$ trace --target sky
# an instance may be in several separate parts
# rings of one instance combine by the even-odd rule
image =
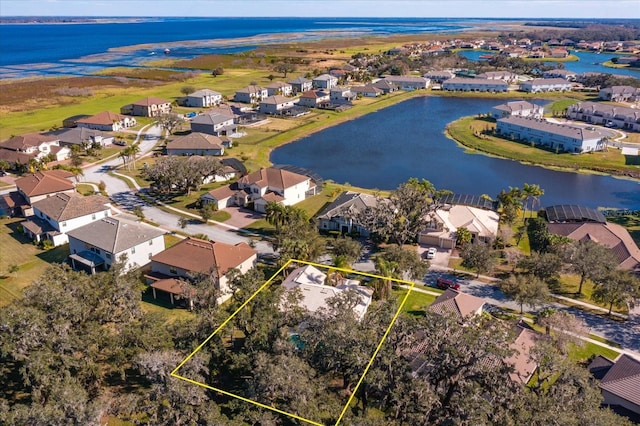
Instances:
[[[417,17],[486,18],[623,18],[640,19],[640,0],[414,0],[0,0],[0,16],[111,16],[202,17],[210,16],[271,17],[297,16],[302,17]]]

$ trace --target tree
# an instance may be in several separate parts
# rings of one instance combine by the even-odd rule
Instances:
[[[281,209],[273,205],[272,213],[277,213],[275,217],[272,215],[270,220],[277,221],[273,223],[281,223],[275,232],[271,244],[274,250],[280,253],[280,262],[285,262],[292,258],[301,260],[312,261],[316,260],[325,250],[325,243],[318,233],[316,224],[309,219],[305,211],[295,206],[285,206]]]
[[[180,90],[181,93],[186,96],[194,92],[195,90],[196,89],[192,86],[183,86]]]
[[[10,169],[11,166],[9,162],[5,160],[0,160],[0,171],[4,171],[3,172]]]
[[[585,241],[578,241],[574,243],[572,252],[571,252],[569,261],[574,272],[580,275],[580,280],[577,294],[582,294],[583,285],[586,279],[597,280],[606,275],[617,266],[617,262],[608,248],[590,240]]]
[[[212,203],[204,203],[200,209],[199,208],[199,212],[201,216],[203,222],[206,223],[212,218],[215,211],[214,206]]]
[[[538,252],[542,252],[546,251],[549,244],[549,234],[546,221],[540,217],[535,217],[537,218],[532,218],[527,221],[526,229],[529,237],[530,246],[532,251]]]
[[[500,288],[506,295],[510,297],[520,305],[521,315],[523,314],[523,305],[527,305],[532,308],[538,306],[547,300],[549,296],[549,291],[547,285],[538,278],[532,275],[527,275],[520,274],[510,276],[509,278],[500,282]]]
[[[177,222],[178,226],[182,229],[185,229],[186,227],[189,223],[189,219],[186,218],[182,216],[180,217],[179,217]]]
[[[166,114],[162,114],[155,120],[154,124],[160,127],[170,135],[171,135],[176,128],[184,122],[183,116],[173,113],[168,113]]]
[[[530,205],[531,217],[533,217],[533,211],[536,205],[539,204],[539,197],[544,195],[544,190],[540,188],[540,186],[536,184],[530,184],[524,183],[521,193],[522,198],[524,203],[523,216],[523,220],[527,209],[527,205]]]
[[[212,74],[213,77],[217,77],[217,76],[225,74],[224,73],[224,69],[221,67],[217,67],[213,69],[211,74]]]
[[[470,243],[472,243],[471,242],[473,238],[473,234],[465,227],[461,227],[457,229],[456,234],[456,244],[457,246],[462,247]]]
[[[335,264],[335,259],[339,257],[343,259],[347,266],[359,259],[362,254],[363,249],[362,245],[359,241],[346,237],[339,237],[331,241],[333,255]]]
[[[407,250],[399,246],[390,246],[386,250],[376,257],[375,262],[377,274],[383,277],[398,279],[412,280],[421,279],[425,275],[429,268],[429,262],[422,259],[415,250]],[[379,299],[386,300],[391,294],[392,284],[390,279],[386,279],[377,283],[376,294]]]
[[[223,166],[219,159],[209,156],[164,156],[159,158],[156,162],[142,171],[145,178],[153,182],[151,186],[154,191],[161,193],[177,192],[189,194],[191,190],[198,190],[202,185],[206,177],[222,174]]]
[[[585,342],[582,338],[589,335],[589,330],[584,320],[577,317],[564,310],[558,310],[551,308],[540,310],[536,318],[536,323],[546,327],[546,333],[551,336],[556,348],[563,354],[568,355],[571,345],[584,346]],[[550,333],[553,329],[554,333]]]
[[[510,225],[517,219],[519,210],[522,208],[522,195],[521,190],[517,187],[509,187],[509,191],[502,190],[497,197],[501,207],[501,220]]]
[[[8,267],[8,273],[13,274],[14,274],[15,277],[17,277],[17,273],[19,270],[19,265],[15,264],[10,264]]]
[[[592,293],[592,298],[596,301],[601,303],[608,304],[608,313],[610,316],[614,305],[620,309],[629,305],[633,306],[635,301],[640,295],[640,282],[627,271],[617,269],[608,271],[604,276],[596,278],[594,289]]]
[[[494,263],[494,259],[491,247],[488,244],[478,241],[474,243],[463,246],[460,252],[460,257],[463,259],[462,266],[475,270],[478,277],[482,273],[488,273],[492,268]]]
[[[563,265],[562,259],[556,253],[542,253],[532,252],[530,256],[523,257],[517,261],[517,267],[522,269],[525,274],[533,275],[546,283],[558,279]]]
[[[276,64],[273,68],[274,72],[282,73],[284,78],[286,78],[288,73],[290,73],[295,72],[297,68],[296,65],[286,61]]]

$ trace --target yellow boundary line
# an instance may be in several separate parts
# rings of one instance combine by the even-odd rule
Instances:
[[[316,426],[323,426],[323,424],[279,409],[232,393],[185,377],[178,374],[178,370],[192,358],[199,351],[228,323],[252,300],[278,276],[281,272],[293,262],[301,264],[305,264],[324,269],[349,273],[385,280],[389,279],[398,283],[409,285],[409,289],[402,301],[392,320],[386,329],[372,356],[369,360],[363,372],[334,425],[338,426],[352,402],[365,376],[371,367],[402,310],[409,296],[415,285],[413,282],[381,276],[343,268],[339,268],[316,263],[292,259],[290,259],[270,278],[257,290],[231,315],[221,324],[176,367],[171,371],[170,376],[220,393],[243,401],[290,417]]]

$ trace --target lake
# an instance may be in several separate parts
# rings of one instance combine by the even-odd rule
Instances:
[[[485,113],[492,107],[504,101],[494,99],[456,98],[426,96],[412,99],[319,132],[274,150],[270,159],[275,164],[292,164],[313,170],[325,179],[367,188],[393,189],[411,177],[423,178],[432,182],[437,188],[448,189],[461,194],[487,194],[493,198],[503,189],[522,187],[523,183],[538,184],[546,191],[541,200],[543,206],[566,203],[597,207],[640,209],[640,182],[604,176],[557,171],[479,154],[467,154],[465,149],[444,135],[445,125],[463,116]]]
[[[640,70],[636,70],[624,68],[613,68],[602,65],[602,63],[607,61],[614,57],[620,57],[626,55],[613,53],[604,53],[598,54],[594,52],[571,51],[571,54],[578,57],[580,61],[573,61],[561,62],[566,69],[579,74],[587,72],[609,73],[619,75],[630,76],[640,78]],[[479,56],[489,54],[492,52],[473,50],[462,50],[457,53],[468,59],[475,61],[481,60]],[[548,64],[558,64],[558,62],[545,62]]]

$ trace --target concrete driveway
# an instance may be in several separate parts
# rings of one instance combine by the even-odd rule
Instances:
[[[225,224],[239,228],[243,228],[260,219],[264,219],[265,215],[256,212],[245,208],[237,207],[229,207],[221,210],[227,212],[231,215],[231,218],[224,222]]]
[[[430,245],[426,245],[420,244],[418,247],[418,254],[424,259],[429,261],[432,267],[441,268],[447,268],[449,264],[449,260],[451,255],[452,250]],[[426,259],[426,253],[430,247],[436,248],[437,252],[434,259]]]

